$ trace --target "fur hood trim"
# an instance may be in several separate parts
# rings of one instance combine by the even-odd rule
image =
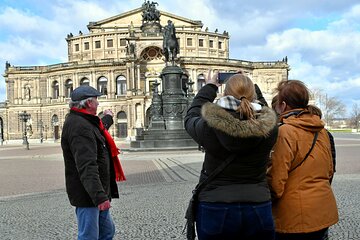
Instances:
[[[241,120],[235,117],[230,113],[221,107],[213,103],[205,103],[202,107],[201,112],[202,116],[208,124],[211,127],[221,131],[231,136],[244,138],[249,137],[266,137],[270,132],[277,124],[277,117],[274,111],[268,107],[262,107],[262,110],[257,112],[257,118],[252,120]]]

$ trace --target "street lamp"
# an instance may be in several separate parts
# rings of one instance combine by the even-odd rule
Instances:
[[[31,115],[25,111],[21,113],[19,113],[19,116],[23,123],[23,145],[27,144],[26,145],[26,149],[29,150],[29,144],[28,140],[26,124],[29,119],[30,119]]]

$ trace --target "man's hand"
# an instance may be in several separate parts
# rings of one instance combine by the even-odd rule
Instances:
[[[211,70],[209,70],[208,73],[208,75],[206,79],[205,78],[205,83],[207,84],[211,84],[215,85],[219,87],[222,84],[219,84],[218,77],[218,72],[217,70],[213,72],[215,73],[211,76]]]
[[[111,208],[111,205],[109,200],[104,201],[106,202],[101,203],[98,205],[98,209],[101,211],[103,211],[107,210]]]
[[[109,109],[105,109],[107,110],[104,110],[103,114],[105,115],[109,115],[113,117],[113,112]]]

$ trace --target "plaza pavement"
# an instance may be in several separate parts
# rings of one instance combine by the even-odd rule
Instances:
[[[30,144],[30,150],[26,150],[22,145],[7,144],[0,147],[0,240],[61,239],[76,239],[76,223],[74,210],[69,204],[64,188],[64,167],[59,143],[44,143],[42,144]],[[185,221],[184,214],[192,190],[198,179],[198,175],[203,157],[203,153],[195,150],[189,151],[153,152],[123,152],[120,156],[127,178],[126,182],[119,183],[120,198],[112,201],[112,213],[116,226],[116,234],[115,239],[127,240],[138,239],[186,239],[182,232]],[[335,139],[337,147],[337,171],[333,184],[339,210],[340,219],[339,223],[330,228],[330,239],[336,240],[345,239],[360,239],[360,210],[359,206],[360,180],[360,135],[354,136],[335,135]],[[124,149],[128,147],[128,143],[121,142],[117,145]]]

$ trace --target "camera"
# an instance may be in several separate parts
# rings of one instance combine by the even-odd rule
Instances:
[[[218,75],[218,82],[221,84],[225,83],[230,77],[238,73],[234,72],[219,72]]]

